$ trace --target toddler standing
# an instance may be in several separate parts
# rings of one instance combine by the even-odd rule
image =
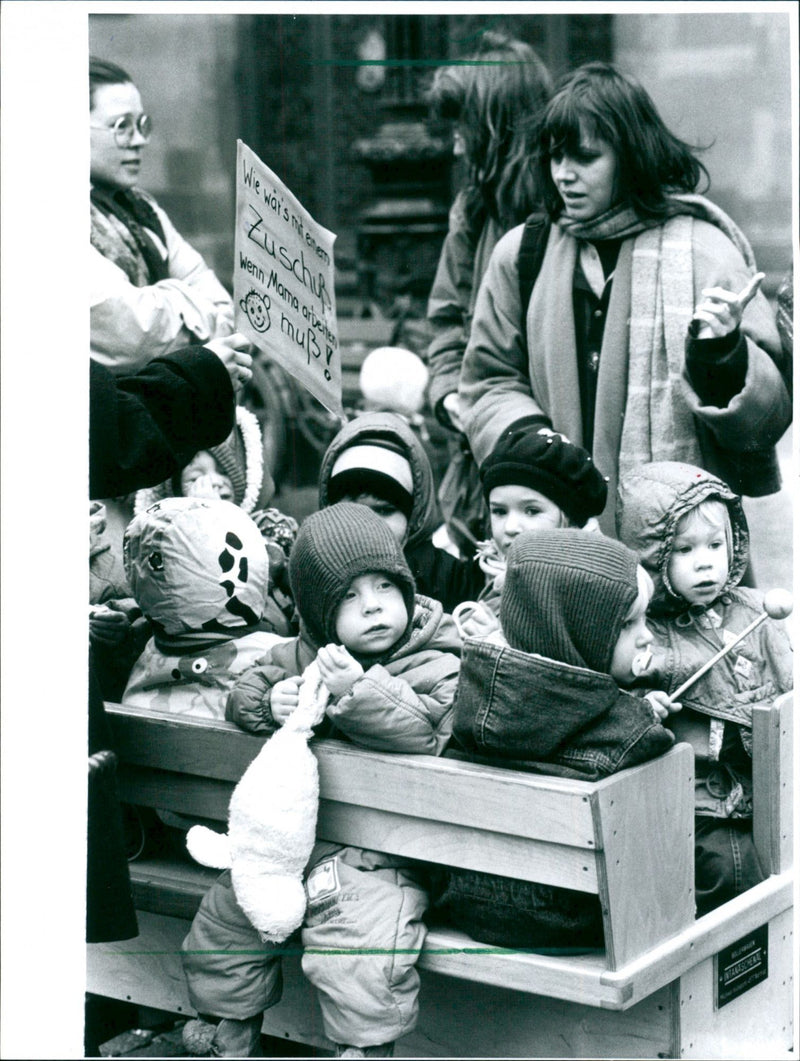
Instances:
[[[656,584],[650,619],[657,643],[654,665],[644,680],[662,690],[675,690],[762,612],[763,594],[739,584],[747,564],[749,535],[741,500],[719,479],[698,467],[678,462],[652,462],[627,475],[620,484],[618,522],[620,538],[636,551]],[[681,713],[669,722],[677,738],[692,744],[695,752],[695,884],[698,917],[764,879],[752,838],[752,705],[770,702],[792,687],[792,649],[785,630],[771,621],[761,625],[684,693]]]
[[[342,737],[362,746],[383,751],[440,754],[449,740],[459,664],[460,640],[452,621],[438,602],[417,594],[405,556],[385,521],[363,505],[341,501],[306,518],[290,555],[289,577],[301,624],[299,637],[273,647],[257,665],[239,679],[228,700],[228,717],[250,731],[268,733],[282,725],[297,705],[300,676],[315,658],[330,696],[320,733]],[[317,989],[326,1033],[336,1045],[337,1057],[391,1056],[394,1040],[411,1031],[417,1020],[419,980],[415,965],[426,933],[421,919],[429,902],[416,872],[401,858],[320,841],[316,844],[306,871],[307,911],[302,930],[303,971]],[[255,1056],[264,1010],[278,1002],[281,994],[280,952],[254,929],[236,901],[229,873],[224,873],[205,896],[182,950],[190,997],[203,1022],[217,1024],[213,1045],[215,1056]]]

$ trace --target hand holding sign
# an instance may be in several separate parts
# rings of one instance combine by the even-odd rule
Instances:
[[[341,369],[334,295],[333,233],[320,226],[272,171],[242,141],[238,142],[236,183],[237,191],[234,274],[233,281],[236,326],[257,347],[271,355],[335,415],[342,416]]]
[[[228,336],[215,338],[203,344],[222,360],[230,376],[237,402],[244,387],[252,377],[252,357],[249,351],[251,344],[247,337],[238,332]]]
[[[763,272],[755,274],[740,292],[736,294],[724,288],[716,287],[701,290],[703,299],[695,309],[692,321],[692,335],[700,339],[723,336],[731,333],[739,327],[744,309],[756,294],[765,276]]]

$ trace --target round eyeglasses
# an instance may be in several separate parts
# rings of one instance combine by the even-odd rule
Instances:
[[[117,147],[127,147],[131,145],[134,135],[137,131],[144,142],[149,142],[152,132],[152,120],[149,115],[143,113],[136,116],[130,114],[120,115],[111,126],[100,125],[92,125],[91,128],[105,130],[113,133]]]

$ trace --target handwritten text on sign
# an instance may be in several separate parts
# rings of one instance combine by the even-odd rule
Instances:
[[[334,414],[342,416],[340,355],[335,310],[333,247],[336,236],[317,223],[274,173],[240,140],[237,144],[235,263],[233,281],[237,328],[262,350],[269,353]]]

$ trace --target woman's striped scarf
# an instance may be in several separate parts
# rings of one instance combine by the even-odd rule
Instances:
[[[640,220],[629,205],[617,206],[587,224],[558,220],[560,229],[581,241],[634,238],[630,270],[630,301],[626,397],[619,449],[619,476],[647,461],[670,460],[698,463],[701,457],[692,415],[681,393],[687,328],[695,307],[692,243],[693,218],[700,218],[720,228],[742,254],[747,266],[755,270],[754,254],[744,234],[722,210],[702,196],[683,194],[670,197],[667,220]]]

